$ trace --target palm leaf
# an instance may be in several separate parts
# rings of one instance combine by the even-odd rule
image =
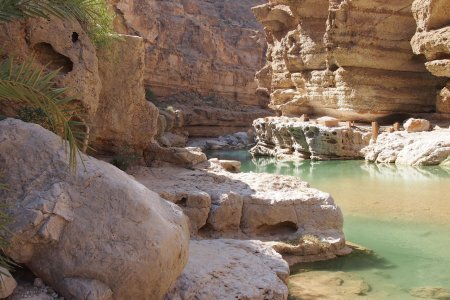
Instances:
[[[87,137],[85,133],[82,129],[88,126],[82,122],[70,120],[74,117],[80,119],[77,115],[75,110],[68,107],[73,98],[64,96],[68,88],[59,88],[55,86],[55,78],[59,71],[47,72],[42,68],[34,68],[31,61],[26,61],[19,64],[15,64],[13,59],[9,58],[0,63],[0,101],[9,101],[16,102],[35,109],[41,109],[45,114],[50,126],[50,129],[62,137],[67,146],[69,158],[69,164],[72,170],[76,167],[77,161],[78,146],[83,145]]]
[[[14,20],[39,17],[45,18],[56,17],[63,20],[70,19],[78,20],[86,30],[92,41],[99,47],[118,37],[117,33],[115,33],[112,26],[113,20],[113,15],[109,10],[106,4],[105,0],[0,0],[0,23],[10,22]]]

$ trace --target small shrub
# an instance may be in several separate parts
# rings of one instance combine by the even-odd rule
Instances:
[[[50,127],[49,124],[49,120],[45,112],[42,108],[22,107],[17,112],[17,113],[16,117],[21,120],[25,122],[38,124],[47,129],[51,128]]]
[[[156,98],[156,96],[151,88],[147,87],[145,90],[145,97],[147,101],[151,101],[150,102],[155,100]]]
[[[131,155],[124,155],[114,156],[111,161],[111,164],[115,166],[123,171],[126,171],[132,164],[136,163],[139,159],[136,155],[129,154]]]
[[[166,110],[172,113],[175,113],[175,111],[173,107],[174,106],[167,106]]]

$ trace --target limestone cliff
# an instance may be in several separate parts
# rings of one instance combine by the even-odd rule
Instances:
[[[427,61],[425,65],[428,70],[435,76],[447,78],[447,85],[438,93],[436,105],[437,112],[450,114],[450,83],[448,79],[450,76],[450,1],[446,0],[415,0],[412,6],[413,15],[417,23],[417,31],[411,42],[414,53],[425,55]]]
[[[271,107],[281,111],[284,115],[315,114],[328,114],[345,119],[360,120],[369,120],[395,113],[408,113],[431,112],[435,110],[435,93],[440,81],[427,74],[424,64],[424,58],[413,54],[409,42],[415,31],[414,19],[411,10],[412,0],[389,1],[385,0],[370,1],[366,0],[308,0],[302,1],[280,0],[270,0],[268,4],[257,6],[253,10],[258,20],[264,25],[269,46],[266,65],[257,75],[260,88],[265,89],[271,94]]]
[[[90,128],[90,144],[96,149],[96,154],[107,153],[133,152],[139,154],[149,145],[156,133],[156,122],[158,115],[158,109],[151,103],[145,100],[145,94],[143,78],[145,65],[144,60],[144,44],[141,37],[123,36],[103,50],[96,49],[78,22],[66,20],[64,22],[59,20],[31,19],[27,21],[10,23],[0,25],[0,40],[3,53],[15,56],[18,60],[33,56],[35,65],[45,66],[50,70],[60,69],[60,74],[57,79],[59,85],[69,87],[68,94],[74,98],[81,114]],[[11,116],[15,116],[15,111],[3,104],[0,108],[1,113]]]
[[[253,119],[270,114],[267,110],[268,99],[267,95],[257,93],[257,87],[254,77],[255,73],[264,65],[266,45],[261,25],[257,22],[251,11],[252,6],[265,3],[265,0],[233,0],[229,1],[213,0],[173,0],[167,1],[145,0],[111,0],[117,14],[115,27],[119,32],[141,36],[145,42],[146,53],[145,84],[153,102],[162,110],[171,107],[179,112],[183,119],[182,129],[191,136],[216,136],[249,130]]]
[[[116,23],[116,29],[122,32],[143,37],[146,45],[146,61],[145,82],[157,96],[163,97],[187,91],[199,93],[203,95],[214,95],[243,104],[258,105],[254,74],[264,63],[265,42],[261,27],[252,14],[250,8],[255,5],[262,4],[265,0],[234,0],[230,1],[214,0],[171,0],[167,1],[145,0],[114,0],[116,11],[120,17]]]

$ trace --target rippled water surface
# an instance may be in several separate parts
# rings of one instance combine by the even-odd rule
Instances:
[[[298,176],[303,180],[308,181],[312,187],[331,193],[343,212],[345,221],[344,228],[347,240],[364,246],[374,251],[377,256],[354,255],[329,261],[303,265],[293,269],[294,273],[304,270],[320,270],[352,272],[364,278],[370,285],[372,290],[368,295],[368,299],[410,299],[409,289],[427,286],[438,286],[450,289],[450,169],[435,167],[416,168],[412,167],[397,167],[390,165],[379,166],[362,161],[296,162],[281,162],[268,158],[253,159],[246,151],[210,152],[209,157],[240,160],[243,172],[263,172]]]

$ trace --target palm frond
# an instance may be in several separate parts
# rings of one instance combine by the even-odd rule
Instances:
[[[56,17],[63,20],[70,19],[78,20],[83,26],[94,43],[100,47],[119,36],[114,32],[112,24],[113,22],[113,15],[109,10],[106,4],[105,0],[0,0],[0,23],[10,22],[14,20],[38,17],[49,19],[51,17]]]
[[[55,78],[58,74],[58,70],[51,72],[46,72],[44,68],[35,68],[30,60],[24,62],[16,65],[13,58],[8,58],[0,63],[0,101],[10,101],[19,103],[32,108],[41,110],[45,115],[51,130],[61,136],[67,144],[69,159],[69,164],[72,169],[76,168],[77,160],[78,146],[85,143],[86,135],[82,129],[79,121],[72,121],[73,116],[79,118],[74,109],[70,109],[68,105],[74,98],[64,96],[68,88],[59,88],[55,86]],[[82,121],[84,128],[88,127]]]

